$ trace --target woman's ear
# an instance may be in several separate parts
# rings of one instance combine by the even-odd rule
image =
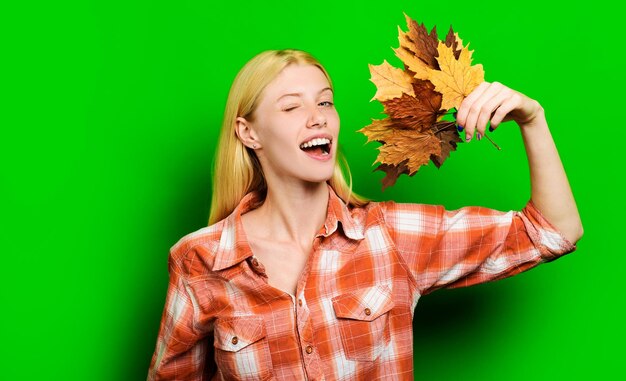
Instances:
[[[235,129],[237,136],[242,143],[246,146],[253,149],[257,149],[261,147],[255,132],[252,126],[249,121],[242,117],[236,117],[236,125]]]

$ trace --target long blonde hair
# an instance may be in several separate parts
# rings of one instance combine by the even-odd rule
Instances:
[[[236,117],[241,116],[253,122],[253,114],[259,102],[260,95],[266,86],[286,67],[291,64],[308,64],[316,66],[323,72],[332,88],[330,76],[318,60],[308,53],[298,50],[286,49],[264,51],[253,58],[239,71],[231,87],[227,101],[218,146],[216,152],[212,186],[213,190],[209,221],[210,225],[228,216],[236,207],[244,196],[251,191],[266,192],[267,186],[260,163],[254,151],[246,147],[238,138],[235,131]],[[332,177],[328,182],[341,199],[348,205],[359,206],[366,204],[367,200],[352,192],[352,180],[347,162],[338,149],[337,159]],[[348,176],[349,182],[344,178],[344,173]]]

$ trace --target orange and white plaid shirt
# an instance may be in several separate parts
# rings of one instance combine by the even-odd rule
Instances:
[[[329,200],[326,221],[313,241],[313,249],[298,282],[295,296],[270,286],[263,265],[254,257],[244,232],[240,216],[250,209],[259,196],[253,192],[246,195],[231,215],[218,223],[186,235],[171,248],[169,259],[170,282],[155,350],[147,380],[413,380],[413,347],[412,322],[414,309],[420,297],[437,289],[467,286],[512,276],[577,249],[544,218],[530,200],[521,211],[503,212],[475,206],[449,211],[437,205],[372,202],[363,207],[348,208],[329,185]]]

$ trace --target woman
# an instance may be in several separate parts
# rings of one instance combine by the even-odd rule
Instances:
[[[234,81],[228,99],[217,155],[210,225],[184,237],[171,248],[169,260],[170,282],[156,347],[147,379],[204,380],[214,379],[257,380],[413,379],[412,315],[419,297],[440,288],[466,286],[511,276],[574,250],[583,230],[573,196],[539,103],[498,83],[482,83],[463,102],[457,113],[457,123],[464,128],[466,140],[482,138],[488,119],[494,129],[504,120],[515,120],[522,131],[530,165],[532,196],[522,211],[501,212],[481,207],[469,207],[447,212],[442,206],[366,201],[351,192],[337,161],[339,118],[333,103],[333,89],[329,76],[320,63],[308,54],[297,50],[265,51],[246,64]]]

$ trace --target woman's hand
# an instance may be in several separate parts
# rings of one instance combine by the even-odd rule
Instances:
[[[544,111],[538,102],[497,82],[491,83],[483,82],[463,100],[457,112],[457,125],[465,127],[466,141],[470,141],[475,131],[479,140],[484,134],[487,122],[491,120],[491,131],[504,121],[513,120],[520,126],[529,163],[531,182],[531,198],[534,204],[549,221],[572,243],[576,243],[583,234],[582,224],[568,180],[546,121]]]
[[[513,120],[522,128],[527,126],[540,119],[545,117],[542,106],[536,101],[519,92],[509,88],[498,82],[481,82],[462,102],[456,114],[457,123],[460,131],[465,130],[465,140],[470,141],[475,131],[478,141],[484,136],[487,123],[491,119],[490,131],[495,130],[501,122]]]

